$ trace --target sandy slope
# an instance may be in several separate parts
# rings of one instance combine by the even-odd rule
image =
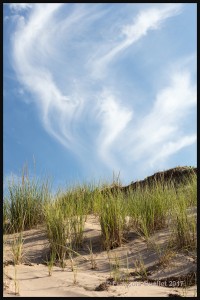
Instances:
[[[4,297],[15,296],[15,284],[20,296],[47,297],[55,296],[60,297],[73,297],[78,296],[82,297],[115,296],[133,296],[137,297],[144,296],[166,297],[170,294],[178,294],[184,296],[196,296],[196,285],[186,288],[177,286],[182,284],[176,279],[172,288],[164,286],[160,279],[169,277],[180,276],[192,271],[196,271],[196,263],[194,254],[174,253],[169,251],[168,258],[163,265],[158,264],[159,255],[157,251],[149,245],[140,237],[133,233],[130,234],[128,242],[121,247],[110,251],[110,264],[107,252],[101,248],[100,237],[100,226],[98,220],[95,216],[89,216],[85,225],[85,240],[83,248],[78,252],[82,255],[74,258],[74,262],[77,269],[76,283],[74,283],[75,273],[72,271],[69,259],[66,260],[66,266],[63,272],[60,266],[54,266],[52,276],[48,276],[48,268],[44,263],[49,250],[48,243],[43,228],[39,227],[33,230],[25,231],[23,236],[24,240],[23,253],[24,251],[23,263],[15,267],[11,264],[12,258],[11,246],[14,235],[4,236],[5,243],[4,250],[4,260],[5,264],[4,271]],[[116,261],[115,256],[120,262],[120,276],[127,274],[127,256],[129,265],[128,273],[133,275],[126,276],[128,283],[123,283],[116,285],[112,282],[106,285],[104,290],[99,291],[95,290],[101,283],[105,283],[108,278],[117,275],[111,270]],[[151,272],[149,272],[148,279],[155,279],[155,282],[146,281],[141,282],[134,272],[136,271],[135,266],[136,259],[143,263],[146,268],[153,266]],[[161,249],[165,248],[170,233],[164,230],[155,234],[152,238]],[[92,271],[90,258],[87,247],[91,239],[97,267],[98,268]]]

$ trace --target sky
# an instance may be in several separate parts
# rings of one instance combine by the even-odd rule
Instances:
[[[24,165],[28,164],[29,174],[41,178],[51,176],[53,189],[71,184],[95,181],[111,181],[119,176],[121,183],[125,185],[160,171],[179,166],[196,166],[197,154],[197,3],[116,3],[112,4],[84,3],[4,3],[3,10],[3,163],[4,189],[10,178],[18,178]]]

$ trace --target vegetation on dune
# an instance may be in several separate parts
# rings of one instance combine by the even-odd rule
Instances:
[[[126,225],[125,218],[127,214],[127,208],[124,204],[123,197],[123,195],[119,193],[118,195],[114,196],[112,194],[105,196],[105,198],[102,197],[101,202],[100,213],[99,211],[101,229],[102,233],[102,239],[103,247],[106,249],[111,249],[116,247],[121,246],[125,239],[125,232],[126,234],[125,225]]]
[[[171,180],[165,181],[165,176],[156,177],[151,184],[137,185],[137,188],[131,188],[132,184],[125,191],[120,184],[107,185],[103,184],[99,185],[91,184],[76,185],[64,191],[60,191],[53,197],[50,191],[48,180],[44,180],[39,182],[35,179],[30,179],[27,170],[23,170],[22,177],[20,182],[11,181],[8,186],[8,195],[3,203],[3,219],[4,233],[17,232],[21,232],[26,229],[30,229],[39,224],[44,224],[47,234],[53,259],[57,258],[61,261],[65,260],[66,254],[70,256],[82,246],[84,238],[83,233],[88,214],[95,214],[99,219],[101,227],[101,234],[102,248],[108,250],[120,246],[125,242],[130,231],[136,232],[144,237],[148,240],[153,233],[163,228],[168,227],[172,233],[172,240],[178,249],[196,249],[196,218],[195,214],[190,214],[191,207],[196,207],[197,203],[197,172],[190,173],[190,176],[185,176],[184,170],[184,180],[178,180],[178,183]]]
[[[15,232],[20,232],[24,230],[30,229],[36,225],[43,223],[44,219],[43,211],[43,207],[44,203],[50,199],[49,184],[48,180],[43,179],[42,183],[35,178],[30,178],[28,172],[28,168],[25,166],[22,171],[21,181],[15,182],[14,178],[8,182],[8,195],[5,197],[3,205],[4,209],[4,231]]]

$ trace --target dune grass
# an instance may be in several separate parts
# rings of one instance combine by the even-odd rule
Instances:
[[[42,213],[42,209],[43,205],[47,200],[50,196],[49,187],[49,182],[45,179],[41,182],[35,178],[30,178],[28,174],[28,169],[24,168],[22,172],[21,181],[17,181],[13,179],[8,182],[8,194],[5,198],[3,206],[4,208],[4,230],[11,232],[20,232],[24,230],[29,229],[35,226],[35,225],[42,224],[44,220],[44,217]]]
[[[195,209],[195,200],[193,197],[193,193],[189,194],[188,190],[186,193],[185,188],[185,186],[182,191],[181,189],[177,196],[177,200],[174,204],[174,207],[172,213],[172,222],[171,226],[172,230],[172,237],[176,246],[176,248],[180,249],[184,249],[183,248],[188,250],[192,249],[196,249],[197,245],[197,223],[196,212],[192,212],[197,209]],[[191,191],[193,191],[192,186],[194,183],[193,181],[189,187]]]
[[[21,233],[19,233],[18,236],[15,237],[12,243],[12,252],[14,265],[20,264],[22,262],[23,256],[23,234]]]
[[[152,186],[148,187],[148,186],[143,189],[139,188],[134,191],[130,191],[128,198],[129,213],[132,220],[133,228],[137,233],[141,234],[147,238],[157,230],[159,230],[167,226],[167,221],[169,213],[173,205],[173,202],[176,197],[176,191],[173,185],[163,186],[163,182],[155,182]]]
[[[120,192],[116,195],[112,195],[111,193],[107,194],[104,198],[102,195],[101,202],[101,209],[99,212],[100,221],[102,236],[102,241],[104,249],[111,249],[122,245],[122,244],[125,240],[126,231],[125,228],[125,218],[127,213],[127,209],[123,201],[123,196]]]
[[[9,232],[10,223],[9,218],[10,220],[9,215],[9,203],[8,198],[4,197],[3,202],[3,233],[5,233]]]
[[[65,259],[66,251],[65,247],[68,241],[69,231],[69,224],[68,226],[67,221],[64,217],[64,212],[55,204],[57,203],[46,203],[44,207],[45,224],[47,235],[50,245],[51,250],[51,254],[54,253],[59,260],[61,260]]]
[[[148,240],[149,238],[155,231],[168,227],[172,232],[174,243],[179,245],[180,248],[186,247],[195,248],[196,238],[196,217],[189,217],[189,208],[197,206],[197,176],[195,174],[190,176],[184,183],[180,184],[178,188],[174,186],[173,182],[165,184],[164,182],[156,182],[151,186],[141,189],[139,188],[134,191],[130,191],[128,198],[129,214],[132,221],[132,229],[143,236]]]
[[[196,216],[189,216],[189,208],[197,206],[197,178],[196,174],[192,175],[189,179],[177,188],[172,182],[167,184],[163,181],[155,182],[150,186],[131,190],[126,194],[121,191],[119,182],[111,184],[102,184],[96,185],[93,183],[74,185],[63,191],[59,191],[56,195],[52,196],[49,187],[49,182],[45,180],[39,182],[34,178],[29,178],[27,170],[22,172],[21,182],[10,181],[8,188],[8,196],[4,199],[3,208],[3,218],[4,232],[7,232],[7,225],[9,224],[10,232],[20,232],[23,230],[32,228],[39,224],[44,224],[45,226],[51,249],[58,259],[62,261],[70,253],[70,249],[77,250],[82,246],[84,238],[84,227],[88,214],[95,214],[99,219],[101,227],[101,236],[102,248],[108,250],[120,246],[126,241],[129,231],[136,232],[148,240],[151,235],[158,230],[167,227],[171,230],[174,242],[178,248],[196,249]],[[112,186],[118,187],[117,188],[111,191]],[[127,216],[129,219],[129,223],[127,227]]]

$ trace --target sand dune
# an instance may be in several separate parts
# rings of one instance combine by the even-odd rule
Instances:
[[[97,217],[92,215],[87,218],[85,226],[84,245],[79,251],[79,256],[74,257],[74,265],[78,272],[73,272],[71,269],[70,259],[66,259],[66,265],[64,270],[58,265],[53,266],[52,276],[48,276],[48,268],[45,262],[47,258],[49,250],[48,241],[45,234],[44,228],[40,227],[24,232],[23,237],[24,238],[23,249],[24,254],[22,264],[15,266],[12,262],[12,257],[11,244],[16,234],[12,234],[4,236],[5,243],[4,250],[4,297],[16,296],[51,297],[84,297],[113,296],[138,297],[143,296],[166,297],[170,294],[178,294],[184,296],[196,296],[196,286],[193,282],[194,278],[190,278],[191,282],[191,286],[184,287],[184,282],[189,280],[184,276],[189,273],[194,275],[196,271],[196,263],[194,253],[189,253],[163,252],[168,254],[169,258],[166,259],[166,263],[160,264],[158,252],[151,245],[146,243],[144,239],[132,232],[129,236],[127,242],[122,246],[110,251],[110,263],[107,252],[101,248],[100,237],[100,225]],[[152,240],[164,250],[170,234],[167,230],[162,230],[153,235]],[[136,262],[143,264],[146,271],[147,271],[148,277],[142,281],[137,272],[136,266]],[[91,260],[87,246],[91,240],[93,247],[93,252],[96,264],[96,269],[91,270]],[[116,258],[119,262],[119,272],[113,270],[116,263]],[[113,279],[108,278],[121,277],[121,282],[119,283]],[[161,278],[168,279],[168,283],[162,282]],[[14,295],[17,291],[20,295]],[[128,258],[128,267],[127,264],[127,256]]]

